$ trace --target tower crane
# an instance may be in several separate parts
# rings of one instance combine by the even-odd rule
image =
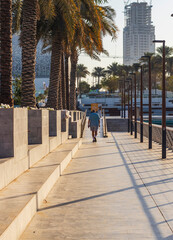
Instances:
[[[124,0],[124,4],[127,5],[129,4],[130,0]]]

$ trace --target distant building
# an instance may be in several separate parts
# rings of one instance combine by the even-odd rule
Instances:
[[[49,77],[50,73],[51,55],[52,54],[48,53],[42,54],[42,42],[40,41],[37,46],[36,66],[35,70],[36,72],[36,76],[37,78],[42,77]],[[19,76],[21,75],[22,67],[21,48],[19,45],[19,38],[17,35],[13,35],[12,43],[13,47],[13,57],[12,72],[13,76]]]
[[[123,64],[126,65],[131,65],[134,63],[138,62],[139,58],[147,52],[155,53],[155,46],[153,42],[152,42],[155,38],[155,28],[152,24],[151,15],[151,8],[153,7],[146,2],[145,1],[141,2],[137,1],[130,4],[126,4],[124,10],[125,22],[125,26],[123,30]]]

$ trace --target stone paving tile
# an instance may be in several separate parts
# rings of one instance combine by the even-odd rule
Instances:
[[[99,138],[97,143],[92,143],[88,130],[87,130],[85,138],[81,147],[52,190],[33,219],[21,238],[21,240],[86,240],[92,240],[96,239],[105,240],[136,240],[159,239],[164,240],[173,239],[173,233],[172,229],[173,221],[173,189],[172,185],[173,179],[173,171],[171,167],[173,163],[171,153],[169,153],[169,160],[161,161],[161,150],[159,145],[153,143],[154,150],[148,150],[146,138],[143,144],[139,143],[139,139],[135,139],[127,133],[115,133],[111,135],[107,139]]]

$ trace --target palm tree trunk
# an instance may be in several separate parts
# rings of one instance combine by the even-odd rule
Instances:
[[[100,81],[100,76],[98,76],[98,87],[99,89]]]
[[[65,54],[65,73],[66,87],[66,101],[67,109],[69,110],[70,109],[69,104],[69,55],[67,54]]]
[[[27,106],[34,107],[36,106],[35,89],[35,75],[36,53],[36,46],[37,42],[36,38],[37,20],[37,9],[38,5],[37,4],[37,0],[24,0],[23,3],[23,19],[21,36],[22,46],[22,91],[21,102],[22,106]]]
[[[54,35],[53,33],[52,46],[52,50],[51,63],[50,82],[49,86],[48,99],[47,106],[55,109],[59,109],[59,95],[61,71],[61,62],[62,44],[61,36],[57,31]]]
[[[79,91],[79,78],[80,77],[76,76],[76,80],[77,86],[76,85],[77,93],[78,95]]]
[[[2,34],[1,29],[2,18],[1,5],[1,0],[0,3],[0,105],[1,103],[1,38]]]
[[[62,73],[62,70],[60,65],[60,73],[59,80],[59,84],[58,93],[59,91],[58,96],[58,109],[61,110],[63,109],[62,92],[62,77],[61,79],[62,75],[61,77]]]
[[[70,110],[76,110],[76,73],[77,67],[78,57],[76,49],[73,52],[72,50],[71,59],[71,70],[70,85]]]
[[[12,92],[12,0],[1,0],[1,9],[0,13],[1,19],[0,18],[1,28],[0,34],[1,40],[0,38],[1,46],[1,64],[0,69],[1,73],[0,90],[0,103],[8,104],[11,106],[13,105]]]
[[[65,60],[64,56],[64,52],[62,52],[61,61],[61,75],[62,89],[62,101],[63,109],[66,109],[67,108],[66,99],[66,87],[65,72],[65,63],[64,65]]]
[[[81,99],[81,76],[79,79],[79,96]]]

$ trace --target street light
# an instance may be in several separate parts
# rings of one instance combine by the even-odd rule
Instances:
[[[128,84],[127,90],[128,96],[128,132],[130,132],[130,81],[132,80],[128,78],[126,81]]]
[[[130,101],[129,103],[130,100],[129,95],[130,97],[130,92],[129,94],[130,90],[130,86],[128,81],[128,90],[127,88],[128,94],[128,132],[130,132]]]
[[[131,135],[133,135],[133,82],[131,78],[131,102],[130,115],[130,122],[131,124],[130,123],[131,127]]]
[[[125,94],[125,86],[126,76],[124,75],[123,74],[124,78],[124,120],[126,116],[125,117],[126,113],[125,114],[126,107]]]
[[[138,66],[140,67],[141,73],[141,77],[140,81],[141,79],[140,83],[141,87],[140,92],[141,90],[140,97],[140,142],[143,142],[143,67],[142,65]]]
[[[125,98],[125,89],[126,75],[121,75],[121,77],[124,77],[124,80],[120,80],[118,81],[122,82],[121,88],[121,92],[122,100],[121,98],[122,102],[122,117],[121,115],[122,119],[124,117],[125,118],[126,117],[125,114],[126,116],[125,111],[126,107]]]
[[[149,149],[152,149],[152,101],[151,97],[152,99],[151,92],[152,85],[151,82],[151,57],[150,55],[146,55],[141,57],[142,58],[147,58],[148,60],[148,65],[149,73],[148,71],[149,77],[149,83],[148,81],[149,89]]]
[[[134,127],[135,133],[134,137],[137,138],[137,121],[136,106],[136,73],[129,73],[134,76],[134,91],[135,89],[134,94],[134,110],[135,122],[134,126],[135,125]]]
[[[163,159],[166,158],[166,98],[165,81],[165,40],[154,40],[153,43],[162,43],[163,45],[163,65],[162,72],[163,70],[162,79],[162,157]]]
[[[123,116],[123,95],[122,84],[122,80],[119,80],[119,88],[121,95],[121,119]]]

